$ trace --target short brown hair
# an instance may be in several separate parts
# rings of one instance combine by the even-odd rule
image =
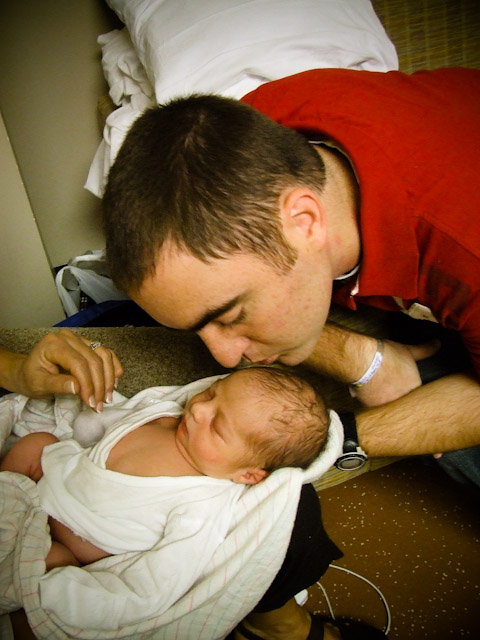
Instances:
[[[256,465],[270,472],[283,467],[299,467],[305,469],[316,459],[326,445],[329,425],[329,414],[321,394],[308,382],[291,371],[273,367],[255,367],[245,369],[255,376],[255,381],[267,400],[272,400],[277,409],[273,411],[265,428],[258,431],[251,432],[247,438],[247,444],[253,457],[242,462]]]
[[[166,241],[204,261],[240,253],[253,253],[282,270],[287,270],[295,263],[296,253],[284,238],[279,213],[280,196],[287,187],[302,185],[321,190],[325,177],[323,162],[307,141],[298,133],[274,122],[251,107],[239,101],[212,95],[193,95],[147,110],[132,126],[110,171],[103,200],[103,215],[107,254],[115,283],[127,292],[138,290],[147,276],[154,271],[156,257]]]

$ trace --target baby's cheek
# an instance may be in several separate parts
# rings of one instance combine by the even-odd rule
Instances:
[[[218,453],[212,452],[211,453],[210,451],[206,453],[204,457],[205,461],[211,464],[217,464],[223,459]]]
[[[225,454],[219,451],[218,447],[213,445],[208,446],[204,448],[201,453],[203,458],[205,462],[211,465],[217,465],[222,462],[225,458]]]

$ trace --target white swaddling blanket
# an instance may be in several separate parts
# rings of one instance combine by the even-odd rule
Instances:
[[[343,439],[343,428],[337,415],[331,411],[331,425],[326,449],[306,471],[298,469],[281,469],[271,474],[267,479],[248,490],[236,504],[226,539],[216,550],[196,583],[167,610],[159,613],[155,593],[156,549],[140,553],[132,552],[107,558],[83,568],[63,567],[45,574],[44,560],[50,544],[46,526],[46,514],[39,507],[36,485],[27,478],[7,472],[0,474],[0,614],[23,607],[37,637],[53,639],[78,638],[91,639],[128,638],[210,640],[223,639],[253,608],[268,588],[283,562],[293,526],[302,484],[313,481],[327,471],[341,452]],[[79,436],[71,427],[79,415],[88,422],[89,411],[82,411],[79,399],[75,397],[56,398],[55,402],[33,401],[18,395],[10,395],[0,399],[0,442],[3,447],[11,432],[18,436],[37,430],[51,431],[61,439]],[[182,387],[163,387],[164,392],[180,403],[212,383],[214,376]],[[99,439],[103,433],[105,424],[99,431],[90,433],[83,443],[88,444]],[[118,393],[114,402],[125,401]],[[84,424],[82,431],[85,436],[89,424]]]
[[[216,547],[224,538],[229,526],[233,505],[248,487],[228,480],[196,475],[174,477],[131,475],[110,470],[106,465],[111,449],[124,437],[141,426],[161,417],[181,416],[183,409],[178,403],[164,400],[162,391],[155,388],[140,392],[130,401],[116,405],[113,422],[99,442],[86,448],[72,438],[46,447],[42,456],[42,469],[44,474],[37,484],[42,506],[45,511],[84,539],[111,554],[148,550],[163,541],[165,557],[161,562],[162,570],[156,574],[158,605],[166,596],[173,602],[177,595],[185,592],[196,579]],[[123,407],[133,401],[137,403],[135,407]],[[195,553],[197,548],[204,549],[202,554]]]

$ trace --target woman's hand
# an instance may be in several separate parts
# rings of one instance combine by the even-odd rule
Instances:
[[[5,388],[32,397],[40,397],[52,394],[79,394],[85,404],[97,411],[101,411],[105,402],[111,402],[113,391],[123,373],[123,369],[115,353],[101,344],[92,351],[93,342],[65,328],[57,332],[48,334],[38,342],[28,356],[0,350],[1,383]]]

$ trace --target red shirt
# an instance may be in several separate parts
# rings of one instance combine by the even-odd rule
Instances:
[[[349,157],[359,182],[362,250],[361,266],[354,294],[348,284],[337,289],[333,299],[355,310],[357,301],[393,311],[400,309],[394,297],[400,298],[407,309],[414,302],[427,306],[442,325],[459,331],[480,376],[480,70],[454,68],[431,71],[420,71],[411,75],[395,72],[383,73],[335,69],[309,71],[265,84],[242,99],[279,123],[294,129],[310,138],[326,136],[336,141]]]

